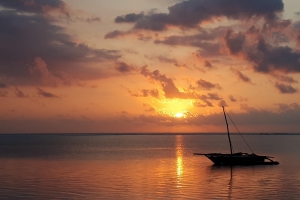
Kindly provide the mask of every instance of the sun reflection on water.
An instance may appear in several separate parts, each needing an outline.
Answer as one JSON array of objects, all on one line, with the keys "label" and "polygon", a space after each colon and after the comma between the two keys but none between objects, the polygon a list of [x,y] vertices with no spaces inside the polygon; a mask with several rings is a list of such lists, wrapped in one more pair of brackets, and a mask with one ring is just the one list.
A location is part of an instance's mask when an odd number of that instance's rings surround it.
[{"label": "sun reflection on water", "polygon": [[183,166],[182,153],[182,137],[181,135],[177,135],[176,138],[176,157],[177,161],[176,163],[177,167],[176,165],[177,173],[177,186],[178,188],[181,187],[181,181],[184,170]]}]

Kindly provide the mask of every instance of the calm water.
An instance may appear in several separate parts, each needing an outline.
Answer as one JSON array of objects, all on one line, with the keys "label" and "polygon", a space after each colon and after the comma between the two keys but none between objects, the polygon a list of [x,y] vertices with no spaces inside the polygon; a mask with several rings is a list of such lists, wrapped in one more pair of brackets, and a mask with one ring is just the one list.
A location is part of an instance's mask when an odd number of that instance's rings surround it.
[{"label": "calm water", "polygon": [[[300,199],[300,136],[290,135],[249,135],[243,136],[257,154],[272,155],[281,165],[274,166],[214,167],[206,157],[194,156],[193,153],[228,152],[229,147],[226,135],[90,135],[86,136],[80,135],[0,135],[0,199]],[[234,150],[239,151],[248,151],[241,137],[237,135],[232,137]]]}]

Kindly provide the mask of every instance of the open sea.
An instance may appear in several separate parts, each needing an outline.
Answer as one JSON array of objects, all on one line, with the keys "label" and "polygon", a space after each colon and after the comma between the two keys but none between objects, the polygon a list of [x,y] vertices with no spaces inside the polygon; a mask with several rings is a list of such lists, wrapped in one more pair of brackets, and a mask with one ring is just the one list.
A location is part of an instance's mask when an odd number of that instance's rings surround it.
[{"label": "open sea", "polygon": [[[256,154],[275,156],[274,160],[279,161],[280,165],[268,166],[249,166],[219,167],[213,166],[211,161],[204,156],[194,156],[193,153],[229,153],[229,146],[226,134],[170,135],[165,134],[157,135],[96,135],[72,134],[54,135],[56,134],[12,135],[5,134],[0,136],[0,199],[131,199],[267,199],[285,199],[289,200],[300,199],[300,135],[242,135]],[[252,153],[239,135],[232,135],[234,152],[245,151]]]}]

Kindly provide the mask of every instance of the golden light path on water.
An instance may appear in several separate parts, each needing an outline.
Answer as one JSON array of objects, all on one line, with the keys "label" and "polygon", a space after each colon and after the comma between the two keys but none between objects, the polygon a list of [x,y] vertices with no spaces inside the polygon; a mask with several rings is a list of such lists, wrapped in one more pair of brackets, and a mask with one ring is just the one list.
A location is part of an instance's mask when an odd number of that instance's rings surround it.
[{"label": "golden light path on water", "polygon": [[183,166],[182,155],[182,137],[181,135],[177,135],[176,138],[176,155],[177,163],[176,161],[177,167],[177,187],[180,188],[181,186],[181,181],[184,170]]}]

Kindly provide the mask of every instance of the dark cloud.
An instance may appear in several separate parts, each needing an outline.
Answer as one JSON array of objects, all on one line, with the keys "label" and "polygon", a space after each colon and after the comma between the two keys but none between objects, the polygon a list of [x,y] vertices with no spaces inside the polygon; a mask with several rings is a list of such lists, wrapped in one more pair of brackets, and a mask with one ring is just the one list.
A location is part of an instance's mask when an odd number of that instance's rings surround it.
[{"label": "dark cloud", "polygon": [[15,87],[16,90],[15,93],[18,98],[24,98],[29,96],[25,95],[21,90],[20,91],[18,87]]},{"label": "dark cloud", "polygon": [[0,88],[6,88],[7,86],[5,84],[1,83],[0,84]]},{"label": "dark cloud", "polygon": [[148,41],[152,40],[152,36],[148,36],[143,34],[138,34],[137,37],[138,35],[137,39],[141,41]]},{"label": "dark cloud", "polygon": [[212,102],[210,101],[222,100],[222,99],[218,94],[214,93],[206,93],[208,94],[199,96],[199,99],[201,100],[194,101],[193,104],[194,107],[212,107],[214,106]]},{"label": "dark cloud", "polygon": [[198,86],[199,87],[206,90],[217,89],[221,89],[221,86],[219,84],[215,84],[204,80],[202,79],[201,79],[196,82]]},{"label": "dark cloud", "polygon": [[204,100],[198,101],[193,102],[193,106],[196,107],[213,107],[213,104],[209,101],[205,99]]},{"label": "dark cloud", "polygon": [[[149,115],[145,115],[131,116],[125,112],[114,118],[107,118],[100,120],[96,120],[78,119],[63,117],[47,119],[21,119],[16,120],[6,119],[0,120],[0,126],[2,131],[8,133],[33,133],[83,133],[81,132],[97,133],[101,132],[106,133],[112,132],[117,133],[131,132],[147,132],[149,129],[155,132],[159,132],[163,129],[170,132],[170,126],[183,125],[187,126],[192,125],[200,128],[200,131],[204,126],[211,125],[216,126],[225,132],[224,122],[224,118],[220,107],[220,112],[209,114],[199,114],[193,117],[188,117],[183,120],[179,120],[168,115],[149,113]],[[241,132],[252,132],[259,133],[264,132],[285,133],[289,132],[294,133],[299,133],[300,106],[296,104],[287,105],[285,105],[286,110],[268,110],[264,109],[260,110],[255,109],[244,112],[229,112],[230,116]],[[144,105],[146,110],[151,109],[151,105]],[[253,129],[249,129],[249,127],[260,127]],[[64,122],[64,126],[60,125]]]},{"label": "dark cloud", "polygon": [[182,36],[169,36],[164,38],[164,40],[156,40],[155,43],[161,43],[169,45],[175,45],[192,46],[199,47],[203,46],[203,42],[205,41],[210,42],[214,42],[214,40],[218,37],[222,35],[225,30],[224,31],[222,27],[221,28],[217,28],[209,30],[199,29],[198,28],[199,33],[198,34]]},{"label": "dark cloud", "polygon": [[219,97],[219,95],[215,93],[206,93],[208,94],[203,96],[203,95],[201,96],[206,98],[204,99],[216,100],[220,100],[223,98]]},{"label": "dark cloud", "polygon": [[262,38],[260,38],[257,44],[256,48],[252,48],[247,51],[246,53],[246,57],[250,62],[254,63],[254,69],[259,72],[265,73],[269,73],[275,71],[281,71],[285,73],[294,72],[300,72],[300,53],[287,46],[278,46],[274,47],[269,44],[267,44],[265,40]]},{"label": "dark cloud", "polygon": [[145,16],[137,21],[134,26],[135,29],[143,29],[157,31],[161,31],[166,29],[166,24],[168,24],[169,19],[167,14],[161,13],[157,13],[159,14],[151,14],[147,16]]},{"label": "dark cloud", "polygon": [[205,60],[204,63],[205,68],[211,69],[215,67],[207,60]]},{"label": "dark cloud", "polygon": [[300,29],[300,21],[297,21],[293,23],[293,28],[296,29]]},{"label": "dark cloud", "polygon": [[122,37],[129,35],[131,35],[135,36],[138,40],[143,41],[148,41],[152,40],[152,36],[146,35],[139,33],[138,33],[135,31],[125,31],[113,30],[115,31],[108,32],[104,37],[104,39],[112,39]]},{"label": "dark cloud", "polygon": [[278,89],[280,93],[285,94],[292,94],[297,92],[298,90],[290,85],[283,84],[279,83],[276,83],[275,85],[277,89]]},{"label": "dark cloud", "polygon": [[121,16],[116,17],[115,20],[116,23],[125,23],[123,22],[130,23],[135,22],[140,19],[144,17],[144,14],[142,13],[139,14],[131,13],[132,14],[128,14]]},{"label": "dark cloud", "polygon": [[102,20],[98,17],[90,17],[85,20],[90,23],[93,22],[99,22]]},{"label": "dark cloud", "polygon": [[250,78],[247,76],[243,74],[243,73],[238,70],[234,70],[234,73],[237,75],[238,79],[244,82],[248,83],[252,83]]},{"label": "dark cloud", "polygon": [[143,89],[139,92],[141,93],[132,93],[130,90],[129,92],[132,96],[137,97],[147,97],[151,96],[155,98],[159,98],[159,91],[156,89],[149,90],[147,89]]},{"label": "dark cloud", "polygon": [[225,100],[220,100],[218,104],[218,106],[223,107],[227,107],[228,105]]},{"label": "dark cloud", "polygon": [[49,10],[50,9],[59,9],[64,10],[65,3],[63,1],[59,0],[0,0],[0,5],[4,7],[14,9],[18,11],[30,12],[39,13],[43,13]]},{"label": "dark cloud", "polygon": [[248,112],[246,113],[230,113],[230,115],[234,120],[236,124],[242,124],[240,125],[246,124],[255,125],[253,124],[260,125],[280,125],[289,126],[295,124],[298,119],[299,119],[300,115],[300,108],[296,106],[292,106],[296,104],[291,104],[293,105],[287,105],[285,110],[284,111],[280,110],[276,112],[277,111],[270,111],[263,109],[257,109],[249,107],[245,105],[246,110],[245,108],[244,110]]},{"label": "dark cloud", "polygon": [[282,82],[291,83],[298,83],[298,81],[293,78],[293,77],[280,74],[276,73],[272,73],[271,76]]},{"label": "dark cloud", "polygon": [[143,67],[141,70],[141,74],[145,76],[145,77],[149,77],[154,80],[158,81],[162,87],[163,90],[166,98],[181,98],[185,96],[185,94],[180,92],[176,86],[171,78],[167,78],[166,75],[162,74],[157,70],[153,71],[154,72],[149,71],[147,67]]},{"label": "dark cloud", "polygon": [[[70,35],[63,33],[64,29],[60,26],[54,24],[51,18],[39,13],[45,8],[58,7],[63,6],[64,2],[55,0],[52,1],[48,0],[32,1],[22,0],[7,1],[1,0],[0,5],[5,8],[0,10],[0,54],[2,55],[0,59],[0,74],[20,80],[23,78],[30,82],[30,72],[28,68],[28,64],[37,57],[40,57],[47,65],[48,72],[61,72],[74,75],[83,75],[79,71],[84,71],[83,68],[88,70],[86,65],[80,65],[80,63],[85,63],[109,60],[117,60],[120,56],[118,51],[101,49],[93,49],[84,44],[79,44],[74,42]],[[20,11],[25,11],[28,13],[18,12]],[[89,74],[85,74],[86,78]],[[5,9],[7,8],[14,8],[12,9]]]},{"label": "dark cloud", "polygon": [[44,60],[39,57],[36,57],[29,67],[29,71],[33,78],[34,79],[35,79],[41,83],[52,86],[57,86],[61,80],[57,77],[56,77],[48,70],[47,65],[44,61]]},{"label": "dark cloud", "polygon": [[116,30],[111,32],[110,32],[105,35],[104,38],[107,39],[117,38],[117,37],[126,35],[127,33],[123,31]]},{"label": "dark cloud", "polygon": [[300,109],[300,105],[296,103],[290,104],[285,104],[279,103],[281,104],[278,104],[279,109],[282,113],[283,110],[285,112],[291,110],[295,110]]},{"label": "dark cloud", "polygon": [[206,21],[210,21],[215,19],[224,17],[230,19],[249,19],[253,17],[264,17],[269,20],[275,18],[275,13],[283,11],[284,4],[283,4],[282,0],[266,0],[262,1],[258,0],[245,1],[233,0],[201,0],[203,1],[195,0],[190,0],[181,2],[169,7],[169,14],[161,13],[151,13],[146,15],[142,14],[134,14],[134,13],[122,16],[117,17],[115,21],[124,22],[135,22],[134,28],[139,29],[147,29],[155,31],[160,31],[166,29],[168,25],[184,27],[195,27],[200,24]]},{"label": "dark cloud", "polygon": [[229,49],[230,54],[234,54],[233,55],[238,53],[242,50],[244,42],[245,42],[246,37],[240,32],[237,34],[233,34],[233,32],[232,30],[228,30],[224,38],[225,40],[226,47]]},{"label": "dark cloud", "polygon": [[122,73],[128,73],[134,71],[136,71],[135,67],[131,66],[124,62],[117,62],[115,68],[116,70]]},{"label": "dark cloud", "polygon": [[270,30],[276,30],[275,34],[278,31],[285,29],[291,25],[292,24],[292,20],[288,19],[288,20],[275,19],[277,20],[273,20],[269,21],[265,24],[264,23],[263,31]]},{"label": "dark cloud", "polygon": [[198,98],[198,95],[197,95],[193,93],[187,93],[179,91],[179,90],[175,85],[174,81],[170,78],[169,79],[166,75],[162,74],[157,70],[155,70],[152,72],[146,67],[142,67],[140,72],[142,75],[158,82],[162,88],[163,92],[164,91],[166,99],[167,98],[180,98],[184,99],[189,98]]},{"label": "dark cloud", "polygon": [[60,97],[49,92],[46,92],[46,91],[39,88],[37,88],[37,94],[44,97],[49,98],[58,98]]},{"label": "dark cloud", "polygon": [[167,63],[171,63],[177,65],[179,65],[177,61],[178,60],[172,59],[174,58],[170,58],[163,56],[158,56],[157,59],[161,62]]},{"label": "dark cloud", "polygon": [[237,101],[236,98],[235,98],[231,95],[229,95],[229,98],[231,102],[236,102]]},{"label": "dark cloud", "polygon": [[144,107],[146,107],[145,111],[148,112],[152,112],[156,111],[156,109],[150,105],[148,104],[143,104]]},{"label": "dark cloud", "polygon": [[253,25],[247,30],[247,34],[256,34],[260,33],[259,27],[258,29],[255,25]]},{"label": "dark cloud", "polygon": [[150,90],[143,89],[142,92],[142,93],[144,97],[151,96],[155,98],[158,98],[159,97],[159,93],[158,90],[154,89]]},{"label": "dark cloud", "polygon": [[[214,40],[217,36],[220,33],[216,33],[216,31],[212,32],[202,31],[201,33],[193,35],[183,36],[169,36],[164,38],[164,40],[155,40],[154,42],[158,44],[162,43],[168,45],[176,45],[189,46],[202,47],[206,44],[204,43],[210,43],[214,44]],[[218,31],[220,31],[219,28]]]},{"label": "dark cloud", "polygon": [[225,29],[224,27],[220,27],[218,28],[206,30],[200,29],[198,34],[191,35],[179,36],[175,35],[166,37],[164,39],[156,40],[155,39],[154,43],[159,44],[163,44],[173,46],[190,46],[199,48],[199,52],[203,57],[210,56],[216,56],[221,55],[220,50],[221,46],[220,42],[217,42],[217,39],[223,35],[224,35]]}]

